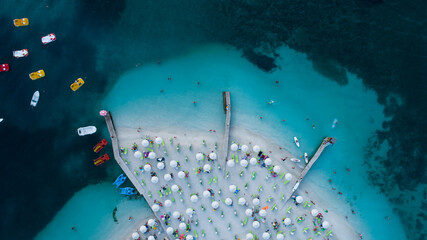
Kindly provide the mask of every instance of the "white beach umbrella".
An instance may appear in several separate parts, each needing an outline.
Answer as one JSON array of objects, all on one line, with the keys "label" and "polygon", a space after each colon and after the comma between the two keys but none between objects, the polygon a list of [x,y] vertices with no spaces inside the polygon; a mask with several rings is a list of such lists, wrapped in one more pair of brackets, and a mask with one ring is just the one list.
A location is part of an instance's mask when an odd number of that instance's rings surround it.
[{"label": "white beach umbrella", "polygon": [[227,166],[230,167],[234,167],[235,165],[234,161],[230,159],[230,160],[227,161]]},{"label": "white beach umbrella", "polygon": [[226,198],[225,200],[225,204],[229,206],[232,205],[232,201],[233,202],[231,198]]},{"label": "white beach umbrella", "polygon": [[203,170],[206,171],[206,172],[211,170],[211,168],[210,164],[206,164],[203,166]]},{"label": "white beach umbrella", "polygon": [[177,167],[177,161],[173,160],[171,160],[169,164],[171,165],[169,166],[173,168]]},{"label": "white beach umbrella", "polygon": [[150,236],[146,239],[149,240],[155,240],[155,237],[154,236]]},{"label": "white beach umbrella", "polygon": [[180,213],[178,211],[174,211],[172,215],[174,217],[172,218],[178,219],[180,217]]},{"label": "white beach umbrella", "polygon": [[290,218],[285,218],[284,222],[285,226],[286,226],[290,225],[292,221],[291,220]]},{"label": "white beach umbrella", "polygon": [[217,201],[213,201],[211,205],[213,209],[217,209],[219,207],[219,203]]},{"label": "white beach umbrella", "polygon": [[213,152],[209,154],[210,159],[216,160],[215,159],[217,158],[217,154]]},{"label": "white beach umbrella", "polygon": [[281,170],[280,166],[276,165],[275,167],[274,165],[273,171],[277,174],[279,174]]},{"label": "white beach umbrella", "polygon": [[151,178],[151,182],[154,183],[158,183],[159,180],[158,177],[154,176]]},{"label": "white beach umbrella", "polygon": [[260,147],[257,145],[255,145],[252,150],[254,151],[252,152],[259,153],[260,151]]},{"label": "white beach umbrella", "polygon": [[161,170],[164,169],[165,166],[163,162],[158,162],[157,164],[157,168]]},{"label": "white beach umbrella", "polygon": [[179,187],[175,184],[171,186],[171,190],[176,193],[179,189]]},{"label": "white beach umbrella", "polygon": [[135,231],[132,235],[132,238],[135,240],[139,239],[140,237],[138,233],[136,232]]},{"label": "white beach umbrella", "polygon": [[134,157],[138,159],[140,159],[142,155],[143,154],[139,151],[137,151],[134,153]]},{"label": "white beach umbrella", "polygon": [[257,159],[255,158],[251,158],[250,161],[251,166],[252,165],[256,165],[257,163]]},{"label": "white beach umbrella", "polygon": [[252,233],[247,233],[246,236],[246,240],[253,240],[253,238],[254,238]]},{"label": "white beach umbrella", "polygon": [[283,240],[284,239],[284,235],[281,233],[280,233],[276,235],[276,239],[279,240]]},{"label": "white beach umbrella", "polygon": [[301,196],[297,196],[296,199],[297,204],[298,203],[302,203],[303,201],[303,197]]},{"label": "white beach umbrella", "polygon": [[167,234],[172,234],[174,230],[172,227],[168,227],[166,230]]},{"label": "white beach umbrella", "polygon": [[245,198],[241,197],[238,199],[238,204],[243,206],[243,204],[244,206],[246,202]]},{"label": "white beach umbrella", "polygon": [[145,139],[142,141],[142,146],[144,147],[148,147],[149,145],[149,141]]},{"label": "white beach umbrella", "polygon": [[269,166],[272,164],[272,160],[270,158],[266,158],[268,159],[265,159],[265,163],[268,167]]},{"label": "white beach umbrella", "polygon": [[171,180],[171,176],[168,172],[167,174],[164,174],[164,180],[166,181],[170,181]]},{"label": "white beach umbrella", "polygon": [[149,219],[148,222],[148,226],[153,227],[155,224],[155,220],[153,219]]},{"label": "white beach umbrella", "polygon": [[252,216],[253,212],[252,209],[249,208],[245,210],[246,217],[247,216]]},{"label": "white beach umbrella", "polygon": [[258,206],[260,204],[260,200],[258,198],[254,198],[252,201],[252,203],[256,206]]},{"label": "white beach umbrella", "polygon": [[262,238],[266,240],[270,239],[270,233],[266,232],[265,231],[262,235]]},{"label": "white beach umbrella", "polygon": [[196,203],[198,200],[198,196],[196,195],[192,195],[190,199],[192,201],[190,202]]},{"label": "white beach umbrella", "polygon": [[263,209],[259,211],[260,216],[265,217],[267,215],[267,211]]},{"label": "white beach umbrella", "polygon": [[185,230],[186,228],[186,224],[182,222],[179,224],[179,229],[181,230]]},{"label": "white beach umbrella", "polygon": [[324,221],[322,223],[322,228],[326,229],[330,226],[329,223],[330,222]]},{"label": "white beach umbrella", "polygon": [[288,173],[285,175],[285,179],[289,181],[292,180],[292,174]]},{"label": "white beach umbrella", "polygon": [[314,217],[316,217],[318,214],[319,213],[317,209],[312,209],[311,211],[311,215]]},{"label": "white beach umbrella", "polygon": [[203,159],[203,154],[201,153],[197,153],[196,156],[196,160],[200,161],[201,160]]},{"label": "white beach umbrella", "polygon": [[248,165],[248,161],[243,159],[243,160],[240,161],[240,165],[243,167],[246,167]]},{"label": "white beach umbrella", "polygon": [[158,144],[162,144],[163,140],[161,137],[157,137],[155,140],[155,143]]},{"label": "white beach umbrella", "polygon": [[144,171],[148,172],[151,171],[152,167],[151,169],[151,165],[147,164],[145,165],[144,166]]},{"label": "white beach umbrella", "polygon": [[172,205],[172,201],[168,199],[167,201],[166,199],[164,203],[165,207],[170,207]]},{"label": "white beach umbrella", "polygon": [[185,178],[185,172],[183,171],[179,171],[178,174],[178,178],[182,179]]},{"label": "white beach umbrella", "polygon": [[148,156],[150,159],[155,159],[156,155],[156,153],[152,152],[150,152]]},{"label": "white beach umbrella", "polygon": [[253,228],[257,229],[258,228],[260,227],[260,223],[258,221],[254,221],[252,224]]},{"label": "white beach umbrella", "polygon": [[160,206],[158,204],[154,204],[152,207],[152,209],[154,212],[158,212],[160,210]]},{"label": "white beach umbrella", "polygon": [[248,150],[248,146],[246,145],[242,145],[241,148],[242,152],[246,153]]},{"label": "white beach umbrella", "polygon": [[188,216],[192,216],[193,212],[193,209],[192,208],[188,208],[186,209],[186,213]]},{"label": "white beach umbrella", "polygon": [[145,233],[147,231],[147,227],[144,225],[142,225],[139,230],[140,230],[141,233]]},{"label": "white beach umbrella", "polygon": [[232,151],[237,151],[238,149],[238,145],[234,143],[233,143],[230,148]]},{"label": "white beach umbrella", "polygon": [[194,239],[192,235],[187,235],[186,238],[186,240],[193,240]]},{"label": "white beach umbrella", "polygon": [[235,192],[237,188],[236,185],[229,185],[229,191],[233,193]]},{"label": "white beach umbrella", "polygon": [[203,193],[203,197],[207,198],[211,197],[211,193],[209,191],[205,190]]}]

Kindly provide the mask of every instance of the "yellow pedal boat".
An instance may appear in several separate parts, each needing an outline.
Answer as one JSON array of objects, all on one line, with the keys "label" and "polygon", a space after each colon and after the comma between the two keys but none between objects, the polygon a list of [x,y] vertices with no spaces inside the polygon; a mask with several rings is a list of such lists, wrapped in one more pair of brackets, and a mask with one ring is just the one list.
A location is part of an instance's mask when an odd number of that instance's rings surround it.
[{"label": "yellow pedal boat", "polygon": [[28,26],[29,25],[29,21],[28,18],[23,18],[21,19],[14,19],[14,23],[15,27],[17,27]]},{"label": "yellow pedal boat", "polygon": [[38,70],[38,71],[30,73],[29,76],[32,80],[36,80],[45,76],[45,74],[44,70]]},{"label": "yellow pedal boat", "polygon": [[84,83],[83,79],[82,78],[78,78],[75,82],[70,85],[70,88],[74,91],[78,90]]}]

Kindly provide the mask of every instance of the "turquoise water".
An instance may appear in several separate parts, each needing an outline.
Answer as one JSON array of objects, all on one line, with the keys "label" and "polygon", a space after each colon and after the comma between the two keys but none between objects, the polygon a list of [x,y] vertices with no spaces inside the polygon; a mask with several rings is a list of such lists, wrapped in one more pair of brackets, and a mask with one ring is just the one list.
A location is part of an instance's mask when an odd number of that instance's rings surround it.
[{"label": "turquoise water", "polygon": [[[103,103],[103,107],[112,111],[117,125],[147,128],[153,127],[172,126],[205,130],[212,129],[223,130],[224,115],[222,108],[222,91],[226,90],[231,91],[232,101],[232,126],[238,125],[272,138],[278,143],[294,153],[302,155],[306,151],[312,155],[324,136],[332,136],[338,139],[337,144],[323,155],[308,176],[307,181],[317,185],[332,201],[341,206],[341,202],[345,201],[349,203],[342,211],[357,226],[367,239],[406,239],[399,218],[392,213],[391,207],[384,196],[377,194],[378,190],[369,186],[368,178],[363,165],[365,148],[370,138],[386,119],[382,112],[383,107],[378,104],[376,93],[364,88],[360,80],[348,73],[349,85],[342,86],[325,78],[313,70],[311,62],[306,59],[305,55],[286,48],[280,50],[282,70],[269,74],[261,71],[241,57],[241,53],[229,47],[218,45],[208,45],[183,55],[164,61],[160,64],[154,63],[138,68],[123,75],[111,91]],[[301,149],[297,149],[292,141],[293,136],[297,136],[301,143]],[[334,118],[339,120],[337,127],[332,130],[331,125]],[[269,100],[274,100],[274,104],[268,105]],[[356,212],[354,217],[351,212],[351,208]],[[327,179],[332,179],[331,185]],[[338,191],[344,193],[339,196]]]}]

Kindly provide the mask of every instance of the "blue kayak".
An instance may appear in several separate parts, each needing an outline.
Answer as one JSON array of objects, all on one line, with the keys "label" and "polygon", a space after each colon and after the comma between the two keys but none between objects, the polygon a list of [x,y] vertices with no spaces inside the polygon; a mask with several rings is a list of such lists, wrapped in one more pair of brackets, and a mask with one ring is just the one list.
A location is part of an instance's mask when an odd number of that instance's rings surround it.
[{"label": "blue kayak", "polygon": [[117,178],[113,184],[116,185],[116,189],[117,188],[122,184],[123,184],[127,177],[125,176],[123,175],[125,174],[121,174],[121,175],[117,177]]},{"label": "blue kayak", "polygon": [[125,195],[132,195],[136,194],[135,189],[130,187],[125,187],[127,188],[120,188],[120,194]]}]

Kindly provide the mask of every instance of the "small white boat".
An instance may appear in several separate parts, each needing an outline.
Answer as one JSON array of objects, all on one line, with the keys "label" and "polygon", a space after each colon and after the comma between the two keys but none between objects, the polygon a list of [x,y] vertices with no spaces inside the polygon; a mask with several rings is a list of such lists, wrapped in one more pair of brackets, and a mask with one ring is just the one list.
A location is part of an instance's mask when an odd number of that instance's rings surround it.
[{"label": "small white boat", "polygon": [[333,121],[332,128],[335,128],[337,123],[338,123],[338,120],[335,118]]},{"label": "small white boat", "polygon": [[300,147],[300,144],[297,138],[298,137],[294,137],[294,141],[297,147]]},{"label": "small white boat", "polygon": [[290,160],[297,163],[301,162],[301,160],[300,159],[292,158]]},{"label": "small white boat", "polygon": [[83,136],[95,133],[97,130],[98,129],[94,126],[89,126],[85,127],[82,127],[77,129],[77,132],[79,136]]},{"label": "small white boat", "polygon": [[13,51],[13,56],[16,58],[26,57],[30,54],[29,53],[27,49],[21,49],[23,50],[19,50]]},{"label": "small white boat", "polygon": [[1,122],[5,119],[2,118],[0,118],[0,122]]},{"label": "small white boat", "polygon": [[43,44],[47,44],[56,40],[56,37],[54,33],[50,33],[52,34],[49,34],[45,36],[42,37],[41,40]]},{"label": "small white boat", "polygon": [[36,107],[37,103],[38,103],[40,94],[39,91],[35,91],[33,95],[32,99],[30,103],[31,106]]},{"label": "small white boat", "polygon": [[306,153],[304,153],[304,158],[306,163],[308,163],[308,154]]}]

